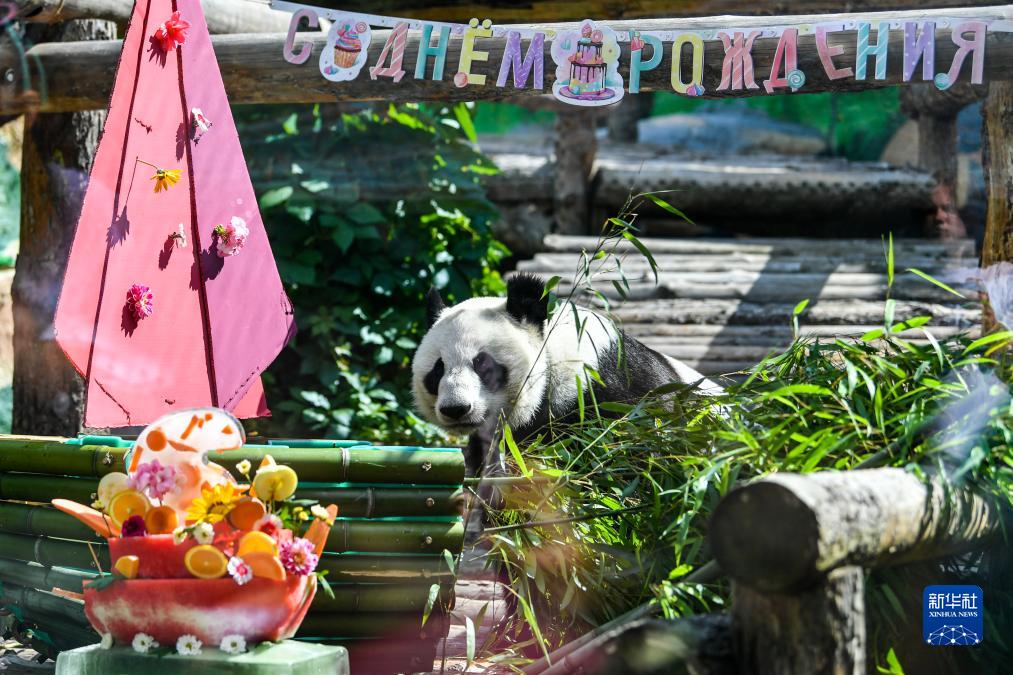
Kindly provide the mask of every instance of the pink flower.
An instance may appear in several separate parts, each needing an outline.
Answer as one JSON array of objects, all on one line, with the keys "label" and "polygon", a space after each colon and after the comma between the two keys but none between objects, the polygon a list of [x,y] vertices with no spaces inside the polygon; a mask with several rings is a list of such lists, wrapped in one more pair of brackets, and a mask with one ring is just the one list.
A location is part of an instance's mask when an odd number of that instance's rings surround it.
[{"label": "pink flower", "polygon": [[241,558],[235,556],[230,558],[227,567],[227,571],[238,585],[243,585],[252,579],[253,575],[251,567]]},{"label": "pink flower", "polygon": [[126,519],[121,526],[121,537],[130,537],[145,536],[147,533],[144,517],[140,515],[133,515]]},{"label": "pink flower", "polygon": [[277,539],[279,534],[283,528],[283,523],[277,516],[270,514],[266,514],[254,523],[253,529],[264,533],[273,538]]},{"label": "pink flower", "polygon": [[219,225],[215,227],[214,232],[218,237],[217,248],[218,255],[221,257],[227,257],[237,255],[241,250],[245,244],[249,234],[249,230],[244,219],[234,215],[228,225]]},{"label": "pink flower", "polygon": [[312,573],[316,568],[318,561],[318,557],[311,542],[303,538],[297,538],[290,542],[281,542],[279,556],[285,570],[289,573],[302,576]]},{"label": "pink flower", "polygon": [[134,284],[129,289],[127,295],[127,300],[128,306],[136,321],[149,316],[153,313],[153,293],[148,286],[141,284]]},{"label": "pink flower", "polygon": [[182,19],[179,11],[174,11],[170,18],[160,25],[156,30],[154,34],[155,39],[159,42],[163,50],[167,52],[185,43],[186,39],[186,33],[190,27],[190,23]]},{"label": "pink flower", "polygon": [[157,500],[163,499],[166,494],[178,490],[184,477],[173,467],[161,465],[156,459],[149,462],[140,464],[129,480],[130,487],[134,489],[145,493],[150,497]]}]

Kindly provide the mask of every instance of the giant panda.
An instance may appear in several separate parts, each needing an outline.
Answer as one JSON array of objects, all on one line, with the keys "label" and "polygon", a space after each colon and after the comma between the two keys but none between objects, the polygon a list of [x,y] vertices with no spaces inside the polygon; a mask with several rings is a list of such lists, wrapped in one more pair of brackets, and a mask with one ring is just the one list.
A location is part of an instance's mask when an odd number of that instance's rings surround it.
[{"label": "giant panda", "polygon": [[[656,352],[617,328],[611,320],[597,312],[561,301],[549,318],[549,302],[542,279],[526,274],[517,274],[508,279],[506,297],[478,297],[447,307],[436,288],[430,289],[427,300],[427,330],[411,362],[415,406],[422,416],[450,432],[470,435],[465,464],[470,475],[482,475],[483,466],[494,467],[498,455],[492,442],[501,413],[517,439],[524,439],[544,429],[550,420],[571,420],[578,408],[578,377],[585,388],[593,385],[598,403],[635,401],[661,385],[676,382],[695,384],[704,394],[720,391],[718,386],[684,364]],[[596,370],[605,386],[591,380],[585,364]]]}]

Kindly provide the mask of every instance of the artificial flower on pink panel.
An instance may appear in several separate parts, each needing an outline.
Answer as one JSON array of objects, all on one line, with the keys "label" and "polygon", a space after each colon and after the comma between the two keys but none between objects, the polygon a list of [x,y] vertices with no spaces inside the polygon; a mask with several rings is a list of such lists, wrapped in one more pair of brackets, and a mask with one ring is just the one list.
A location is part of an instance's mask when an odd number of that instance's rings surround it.
[{"label": "artificial flower on pink panel", "polygon": [[190,27],[190,23],[182,19],[180,11],[174,11],[170,18],[161,24],[156,30],[153,37],[158,41],[164,51],[168,52],[182,45],[186,42],[187,32]]},{"label": "artificial flower on pink panel", "polygon": [[150,316],[153,312],[153,293],[147,285],[141,284],[133,284],[128,291],[127,296],[128,305],[133,317],[137,320]]}]

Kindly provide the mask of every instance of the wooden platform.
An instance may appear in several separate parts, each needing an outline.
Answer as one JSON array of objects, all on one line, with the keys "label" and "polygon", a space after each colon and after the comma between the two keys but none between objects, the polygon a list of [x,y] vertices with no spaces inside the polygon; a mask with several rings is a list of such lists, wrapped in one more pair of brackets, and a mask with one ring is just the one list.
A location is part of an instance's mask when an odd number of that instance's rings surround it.
[{"label": "wooden platform", "polygon": [[[609,298],[615,315],[632,336],[710,376],[749,368],[773,350],[785,347],[791,340],[790,316],[795,305],[804,298],[811,301],[801,321],[804,334],[828,338],[838,336],[857,337],[882,324],[887,285],[885,246],[881,240],[747,239],[644,239],[659,267],[657,284],[646,260],[629,244],[616,251],[631,290],[625,302],[610,282],[621,278],[611,255],[593,266],[595,287]],[[896,300],[897,319],[930,314],[936,338],[975,328],[981,317],[973,275],[978,265],[972,241],[946,243],[919,239],[895,241],[895,278],[890,297]],[[595,250],[596,238],[552,235],[545,239],[546,251],[518,264],[518,269],[545,277],[562,276],[557,293],[568,294],[581,261],[581,250]],[[946,282],[967,297],[962,300],[905,269],[913,267]],[[925,339],[921,331],[913,330],[900,334],[917,342]]]}]

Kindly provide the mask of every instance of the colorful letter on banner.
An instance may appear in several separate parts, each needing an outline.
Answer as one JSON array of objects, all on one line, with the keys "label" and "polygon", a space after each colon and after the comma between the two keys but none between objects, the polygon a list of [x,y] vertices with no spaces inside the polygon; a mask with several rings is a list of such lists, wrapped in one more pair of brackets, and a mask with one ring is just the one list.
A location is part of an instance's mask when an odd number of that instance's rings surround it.
[{"label": "colorful letter on banner", "polygon": [[433,80],[442,80],[450,34],[450,27],[444,25],[441,29],[436,47],[431,45],[432,24],[425,24],[416,62],[415,79],[425,79],[426,64],[430,56],[434,57]]},{"label": "colorful letter on banner", "polygon": [[527,51],[522,61],[520,53],[521,49],[521,34],[516,31],[508,31],[507,40],[496,84],[499,88],[505,86],[508,74],[512,66],[513,72],[513,83],[515,88],[525,88],[530,72],[534,71],[533,88],[539,90],[544,89],[544,47],[545,35],[541,33],[535,33],[532,38]]},{"label": "colorful letter on banner", "polygon": [[741,32],[735,32],[733,37],[724,32],[719,32],[718,36],[724,45],[725,53],[722,69],[722,79],[717,89],[722,90],[730,89],[737,90],[745,88],[758,89],[759,85],[755,84],[751,51],[755,38],[760,35],[760,31],[752,31],[746,36]]},{"label": "colorful letter on banner", "polygon": [[[958,47],[948,73],[949,83],[955,83],[968,53],[972,53],[972,69],[971,84],[982,84],[986,33],[986,23],[981,21],[967,21],[954,26],[952,30],[952,40]],[[963,37],[966,32],[973,32],[973,38],[968,40]]]},{"label": "colorful letter on banner", "polygon": [[[631,50],[629,93],[640,93],[640,76],[642,72],[654,69],[660,64],[663,54],[663,43],[657,36],[646,34],[640,36],[640,49]],[[652,50],[651,58],[646,61],[642,60],[643,49],[645,45],[650,45]]]},{"label": "colorful letter on banner", "polygon": [[[786,76],[797,70],[797,50],[798,28],[786,28],[780,37],[771,66],[769,78],[763,84],[765,89],[768,94],[773,92],[775,88],[789,86]],[[780,75],[782,62],[784,66],[784,76]]]},{"label": "colorful letter on banner", "polygon": [[[697,33],[682,33],[676,37],[673,43],[671,82],[674,91],[680,94],[687,94],[690,87],[695,85],[703,87],[704,46],[702,38]],[[681,75],[681,58],[685,44],[690,44],[692,48],[692,75],[691,82],[683,83]]]},{"label": "colorful letter on banner", "polygon": [[[935,30],[935,22],[929,22],[921,24],[913,22],[905,22],[904,30],[903,81],[910,81],[918,62],[922,60],[922,79],[928,81],[933,80],[935,64],[934,58]],[[921,34],[917,33],[921,27]]]},{"label": "colorful letter on banner", "polygon": [[839,45],[832,47],[829,46],[827,37],[829,33],[841,32],[837,30],[828,30],[827,28],[818,26],[815,31],[817,50],[827,76],[831,80],[835,80],[853,76],[853,72],[852,68],[837,68],[832,61],[833,57],[839,56],[845,52],[844,45]]},{"label": "colorful letter on banner", "polygon": [[300,21],[304,18],[306,19],[310,28],[315,28],[319,27],[318,18],[316,12],[309,8],[301,8],[292,15],[285,43],[283,47],[283,55],[286,61],[293,64],[298,65],[305,63],[310,57],[312,52],[312,45],[309,43],[302,44],[298,53],[294,53],[294,42]]},{"label": "colorful letter on banner", "polygon": [[866,80],[867,61],[870,56],[875,56],[875,80],[884,80],[886,75],[889,27],[887,22],[880,22],[877,31],[877,41],[874,46],[869,44],[870,31],[871,27],[869,23],[865,22],[858,24],[855,76],[857,80]]},{"label": "colorful letter on banner", "polygon": [[460,56],[458,72],[455,76],[454,82],[459,88],[470,84],[483,86],[486,82],[486,76],[482,74],[471,74],[471,68],[473,61],[487,61],[489,52],[475,50],[475,40],[479,37],[492,38],[491,20],[487,19],[482,22],[482,28],[478,27],[478,19],[474,18],[469,21],[469,26],[465,29]]},{"label": "colorful letter on banner", "polygon": [[[409,25],[407,22],[399,22],[391,31],[375,65],[369,69],[371,79],[376,80],[379,76],[392,78],[395,83],[399,82],[405,74],[402,66]],[[390,65],[385,67],[381,65],[390,57]]]}]

